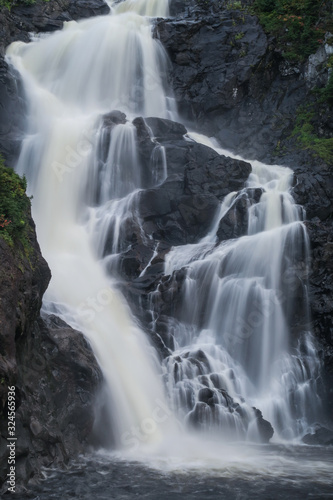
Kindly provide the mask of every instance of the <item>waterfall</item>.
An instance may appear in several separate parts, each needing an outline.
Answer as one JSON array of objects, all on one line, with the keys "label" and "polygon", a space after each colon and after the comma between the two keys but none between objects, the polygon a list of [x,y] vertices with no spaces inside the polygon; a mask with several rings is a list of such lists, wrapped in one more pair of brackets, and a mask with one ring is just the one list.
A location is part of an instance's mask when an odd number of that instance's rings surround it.
[{"label": "waterfall", "polygon": [[[16,42],[9,47],[7,55],[10,61],[21,73],[29,106],[28,127],[16,169],[28,179],[29,193],[33,195],[32,210],[42,251],[52,271],[52,279],[44,299],[44,311],[57,313],[68,323],[84,333],[90,341],[103,372],[109,391],[108,398],[115,446],[124,446],[135,437],[134,430],[139,429],[142,442],[158,442],[163,433],[161,428],[170,425],[171,416],[164,424],[167,405],[159,371],[157,357],[144,334],[131,316],[127,304],[116,289],[116,284],[105,272],[99,261],[103,228],[113,220],[115,232],[119,231],[120,222],[135,196],[135,190],[141,187],[140,173],[137,169],[134,126],[127,122],[122,123],[122,113],[113,119],[107,114],[114,109],[123,109],[129,115],[140,114],[167,117],[172,116],[172,94],[168,95],[164,88],[162,74],[168,63],[165,52],[159,42],[152,39],[150,21],[132,11],[117,14],[116,8],[114,14],[84,21],[65,23],[64,30],[42,38],[36,38],[28,44]],[[159,13],[152,1],[148,6],[148,12]],[[91,164],[96,168],[92,172],[89,168]],[[161,15],[166,7],[162,5]]]},{"label": "waterfall", "polygon": [[[107,382],[109,411],[116,447],[158,442],[175,430],[175,414],[180,420],[216,435],[217,430],[236,439],[258,440],[258,409],[272,424],[278,437],[288,439],[301,435],[316,417],[314,410],[319,404],[313,382],[320,367],[308,328],[293,339],[289,327],[301,270],[305,276],[309,262],[309,242],[302,220],[302,208],[295,204],[290,193],[292,174],[291,169],[252,162],[252,172],[243,191],[231,193],[222,201],[208,234],[196,244],[172,248],[166,257],[165,274],[171,276],[181,269],[187,271],[182,289],[182,313],[176,327],[169,321],[176,348],[161,365],[151,345],[131,314],[128,306],[117,289],[118,255],[126,246],[124,227],[128,221],[135,220],[145,240],[138,210],[139,190],[162,183],[169,174],[164,147],[155,141],[148,174],[139,168],[135,127],[130,120],[138,116],[177,119],[176,104],[166,81],[170,63],[160,42],[152,38],[150,16],[167,16],[169,2],[153,0],[127,0],[112,6],[110,15],[82,21],[65,23],[64,30],[42,37],[36,37],[28,44],[16,41],[8,48],[7,59],[21,75],[28,102],[28,124],[16,170],[27,177],[39,242],[52,271],[52,279],[44,299],[44,311],[58,314],[89,339]],[[237,209],[239,201],[245,204],[248,216],[247,234],[239,238],[220,242],[218,236],[224,216]],[[204,143],[221,154],[231,155],[209,139],[192,132],[187,139]],[[308,310],[305,281],[302,290],[304,312]],[[260,190],[259,200],[254,204],[250,193]],[[151,293],[151,314],[154,319],[154,297],[158,290]]]},{"label": "waterfall", "polygon": [[[209,234],[195,245],[176,247],[166,256],[165,275],[172,275],[177,269],[186,268],[186,276],[183,286],[182,317],[175,333],[176,350],[166,361],[170,392],[176,407],[205,428],[212,419],[222,429],[236,429],[236,435],[253,438],[253,426],[240,423],[240,407],[232,408],[227,404],[225,391],[246,411],[251,412],[251,406],[258,407],[273,425],[278,437],[289,439],[303,434],[318,415],[320,404],[315,388],[315,378],[319,375],[320,367],[309,329],[308,300],[305,279],[301,295],[304,318],[304,329],[296,340],[291,337],[290,318],[295,312],[295,295],[299,292],[300,280],[308,274],[309,260],[309,240],[302,220],[303,208],[295,204],[289,192],[294,175],[289,168],[267,165],[254,160],[246,188],[238,193],[230,193],[223,201]],[[218,227],[226,213],[237,209],[237,203],[246,197],[248,221],[247,236],[218,243]],[[213,148],[221,154],[231,155],[203,136],[192,133],[189,137]],[[251,203],[248,193],[259,188],[261,192],[259,203]]]}]

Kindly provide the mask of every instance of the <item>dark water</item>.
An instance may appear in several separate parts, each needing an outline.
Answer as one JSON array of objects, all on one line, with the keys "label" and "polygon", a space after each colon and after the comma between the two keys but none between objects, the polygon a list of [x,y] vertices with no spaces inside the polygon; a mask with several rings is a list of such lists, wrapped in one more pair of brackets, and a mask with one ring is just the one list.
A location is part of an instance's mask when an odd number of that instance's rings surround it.
[{"label": "dark water", "polygon": [[135,498],[151,500],[208,499],[246,500],[251,499],[273,500],[278,499],[333,499],[333,448],[295,446],[291,447],[280,446],[258,447],[253,446],[253,462],[249,461],[245,465],[229,462],[223,456],[223,464],[219,468],[216,463],[205,469],[203,461],[196,467],[194,463],[191,469],[185,461],[171,465],[166,460],[163,469],[160,461],[158,470],[152,461],[149,466],[138,462],[130,462],[102,455],[84,457],[69,466],[66,471],[45,470],[45,479],[41,483],[30,488],[30,492],[24,495],[11,495],[12,498],[43,500],[91,499],[102,500],[130,500]]}]

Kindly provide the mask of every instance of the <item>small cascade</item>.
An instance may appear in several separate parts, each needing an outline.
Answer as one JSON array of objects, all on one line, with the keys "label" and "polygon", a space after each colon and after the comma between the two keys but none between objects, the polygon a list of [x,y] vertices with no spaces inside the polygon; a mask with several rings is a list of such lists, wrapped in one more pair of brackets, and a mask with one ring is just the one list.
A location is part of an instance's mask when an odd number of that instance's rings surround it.
[{"label": "small cascade", "polygon": [[152,177],[152,181],[153,185],[158,185],[162,183],[167,177],[167,163],[165,150],[164,146],[157,144],[153,150],[151,158],[151,169],[150,167]]},{"label": "small cascade", "polygon": [[136,128],[129,122],[115,126],[112,132],[109,149],[106,160],[99,173],[99,177],[96,181],[96,190],[101,189],[100,202],[103,203],[115,198],[122,198],[141,186],[140,172],[137,167],[138,161],[136,150]]}]

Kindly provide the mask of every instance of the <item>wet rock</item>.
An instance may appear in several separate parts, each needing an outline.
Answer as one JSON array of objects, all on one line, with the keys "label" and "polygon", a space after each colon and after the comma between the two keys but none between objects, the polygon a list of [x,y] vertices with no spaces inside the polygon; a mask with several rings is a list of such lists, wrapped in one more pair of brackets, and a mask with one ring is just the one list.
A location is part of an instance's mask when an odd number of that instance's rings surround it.
[{"label": "wet rock", "polygon": [[324,446],[333,445],[333,431],[324,427],[318,426],[314,433],[310,433],[305,435],[302,439],[303,442],[308,445],[320,445]]},{"label": "wet rock", "polygon": [[310,163],[301,167],[297,167],[295,171],[297,178],[297,183],[293,190],[293,194],[297,203],[303,205],[306,210],[307,219],[311,219],[317,217],[324,222],[331,214],[333,210],[332,200],[331,196],[333,192],[333,183],[330,166],[319,163],[317,166]]},{"label": "wet rock", "polygon": [[263,192],[263,189],[247,189],[241,193],[221,220],[216,234],[219,242],[226,240],[243,236],[247,234],[248,226],[248,209],[253,204],[258,203]]},{"label": "wet rock", "polygon": [[248,211],[249,205],[248,200],[244,195],[238,199],[228,211],[225,216],[221,220],[217,232],[217,237],[219,242],[225,240],[239,237],[245,235],[247,231],[248,223]]},{"label": "wet rock", "polygon": [[200,390],[198,394],[198,401],[203,402],[209,405],[213,405],[216,401],[217,402],[215,398],[214,397],[214,391],[208,388],[200,389]]},{"label": "wet rock", "polygon": [[257,422],[257,425],[261,441],[264,443],[268,443],[269,441],[272,437],[274,433],[274,430],[270,422],[264,419],[261,411],[255,408],[252,409],[256,412],[255,413]]},{"label": "wet rock", "polygon": [[333,258],[333,224],[331,219],[323,222],[316,218],[306,223],[309,234],[311,245],[312,262],[311,271],[309,278],[309,286],[312,320],[312,328],[319,347],[320,354],[323,364],[323,370],[322,374],[324,386],[321,389],[320,394],[328,419],[332,420],[333,410],[333,270],[332,266]]},{"label": "wet rock", "polygon": [[[158,136],[160,145],[165,148],[168,170],[168,178],[159,186],[143,191],[140,195],[139,212],[144,222],[144,227],[156,241],[166,241],[171,245],[177,245],[197,241],[207,232],[211,224],[220,199],[231,191],[239,189],[243,187],[251,169],[248,163],[224,157],[207,147],[197,143],[186,141],[183,137],[187,130],[181,125],[167,120],[155,118],[146,120],[157,135],[162,131],[164,136]],[[137,128],[139,157],[143,168],[149,164],[153,148],[151,137],[142,119],[137,119],[133,122]]]},{"label": "wet rock", "polygon": [[164,119],[156,118],[146,118],[145,121],[150,128],[154,136],[155,140],[165,142],[165,141],[181,139],[187,132],[185,126],[179,123]]},{"label": "wet rock", "polygon": [[102,118],[104,127],[112,127],[119,124],[125,124],[127,120],[126,119],[126,114],[118,110],[114,110],[109,113],[105,114]]}]

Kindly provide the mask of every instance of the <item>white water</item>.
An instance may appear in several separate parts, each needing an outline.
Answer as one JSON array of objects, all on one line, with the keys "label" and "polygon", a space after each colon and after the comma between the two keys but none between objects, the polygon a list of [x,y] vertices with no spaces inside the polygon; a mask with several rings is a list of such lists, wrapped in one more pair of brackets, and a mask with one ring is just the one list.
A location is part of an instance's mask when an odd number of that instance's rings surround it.
[{"label": "white water", "polygon": [[[90,179],[89,165],[99,148],[103,146],[103,131],[100,115],[119,108],[131,113],[168,117],[171,100],[165,93],[160,75],[167,62],[163,47],[151,37],[151,29],[148,20],[132,12],[67,23],[62,31],[26,44],[18,42],[11,45],[7,52],[10,62],[21,72],[29,105],[29,125],[17,167],[18,172],[27,176],[30,193],[34,195],[33,214],[42,251],[52,271],[52,280],[43,300],[46,312],[55,312],[88,337],[101,366],[109,388],[109,407],[116,446],[125,446],[130,440],[134,429],[145,430],[142,440],[155,442],[161,439],[163,427],[171,425],[171,416],[165,424],[162,413],[167,406],[157,367],[157,359],[145,336],[132,319],[128,308],[98,261],[100,242],[91,242],[110,216],[116,220],[120,209],[120,219],[128,206],[124,197],[140,186],[140,174],[136,172],[135,127],[129,123],[117,125],[112,131],[112,139],[102,168]],[[99,184],[98,200],[94,208],[87,206],[84,199],[91,203]],[[153,426],[149,421],[156,414]],[[148,8],[157,13],[156,6]],[[166,13],[163,5],[160,14]],[[91,189],[86,193],[87,182]]]},{"label": "white water", "polygon": [[[117,267],[117,254],[123,249],[122,226],[131,217],[141,226],[136,204],[138,191],[142,186],[135,145],[136,129],[130,122],[106,127],[101,116],[115,109],[124,111],[128,118],[140,115],[176,118],[174,99],[164,83],[168,68],[167,56],[159,42],[152,39],[150,20],[143,16],[167,15],[167,2],[127,0],[113,8],[111,15],[85,21],[67,23],[62,31],[26,44],[17,41],[9,47],[7,54],[10,61],[22,75],[29,104],[29,126],[16,170],[28,178],[39,242],[52,271],[52,280],[45,297],[45,310],[58,314],[89,337],[110,389],[109,408],[117,446],[135,446],[141,442],[160,442],[163,437],[174,435],[174,420],[166,402],[156,358],[144,335],[132,319],[128,309],[100,262],[109,236],[111,255],[102,261],[110,270]],[[285,309],[293,299],[292,294],[282,296],[288,283],[281,283],[285,267],[285,251],[292,265],[299,245],[307,262],[307,236],[300,219],[301,209],[295,205],[289,193],[291,174],[289,169],[252,162],[253,171],[248,181],[248,188],[262,187],[265,192],[258,203],[249,207],[248,236],[216,246],[216,234],[220,220],[244,193],[232,193],[224,200],[208,235],[197,244],[174,249],[167,257],[166,274],[186,266],[188,270],[184,288],[183,317],[175,332],[176,352],[165,361],[167,386],[173,410],[187,420],[195,412],[203,427],[226,432],[234,438],[258,439],[252,405],[257,406],[274,425],[280,438],[296,437],[307,429],[306,407],[318,405],[312,380],[319,367],[309,332],[304,332],[301,346],[290,347],[290,334]],[[159,184],[168,176],[164,149],[157,145],[151,161],[153,183]],[[208,386],[214,393],[215,411],[198,403],[199,391]],[[238,404],[240,409],[231,413],[222,390],[227,390]],[[193,139],[216,148],[216,144],[201,136],[190,134]],[[259,318],[251,318],[254,310],[259,311]]]},{"label": "white water", "polygon": [[[319,364],[309,331],[303,331],[298,342],[293,344],[290,328],[290,315],[295,313],[292,306],[299,284],[297,269],[307,275],[309,263],[309,241],[302,221],[303,209],[295,204],[289,192],[293,176],[291,169],[278,166],[268,166],[254,160],[246,189],[238,193],[231,193],[225,198],[209,233],[198,244],[175,248],[166,256],[165,273],[170,275],[176,270],[186,266],[187,272],[183,290],[183,307],[182,320],[175,333],[176,351],[166,362],[172,396],[176,407],[197,414],[204,427],[212,420],[222,429],[236,429],[236,435],[252,439],[257,435],[252,423],[242,428],[238,411],[233,412],[224,404],[218,389],[224,389],[246,410],[251,411],[248,405],[258,407],[275,428],[275,438],[291,439],[305,433],[320,411],[320,401],[316,393],[315,380],[319,372]],[[219,222],[241,197],[247,197],[249,189],[263,188],[260,202],[252,205],[248,202],[248,235],[216,245]],[[202,413],[199,391],[210,388],[219,402],[219,413],[205,406]],[[213,148],[219,153],[241,159],[218,147],[215,141],[191,132],[189,138]],[[303,296],[305,314],[308,310],[306,286],[304,282]],[[309,328],[309,318],[304,317],[305,328]]]}]

